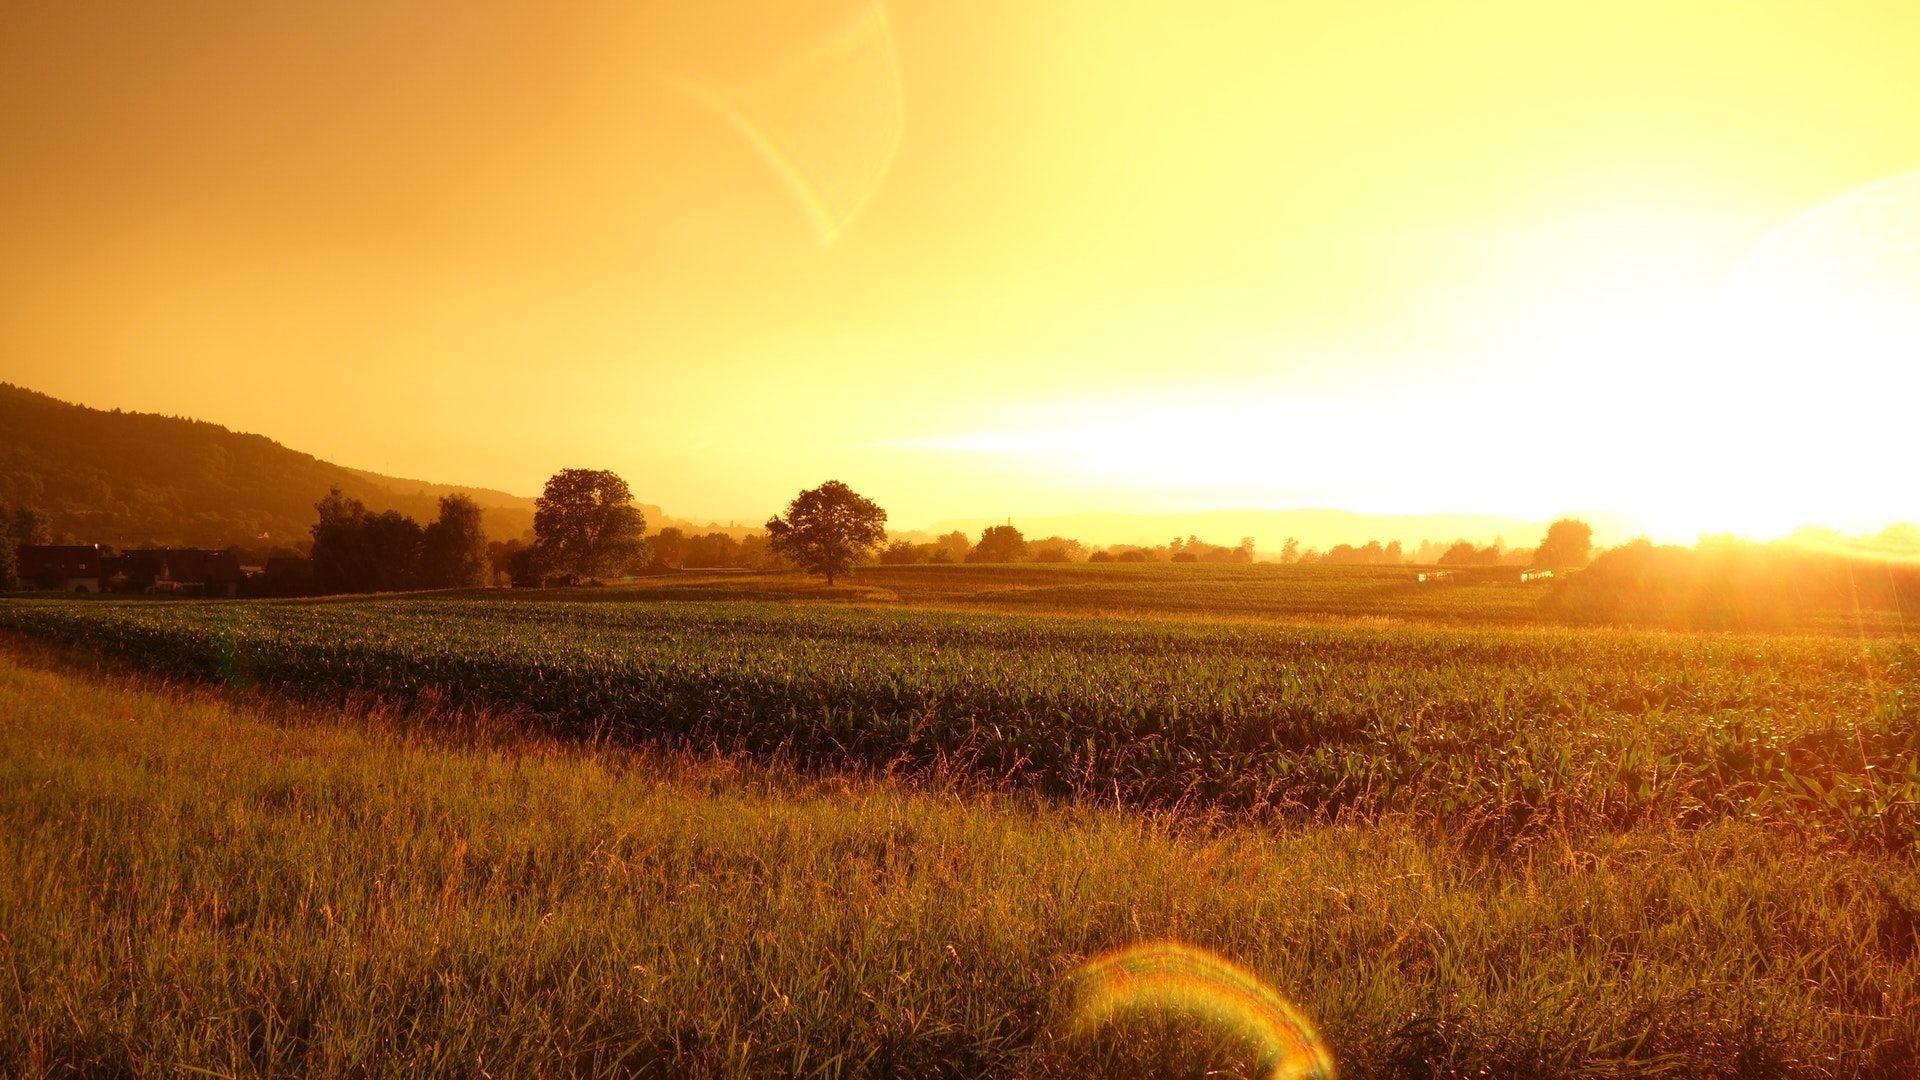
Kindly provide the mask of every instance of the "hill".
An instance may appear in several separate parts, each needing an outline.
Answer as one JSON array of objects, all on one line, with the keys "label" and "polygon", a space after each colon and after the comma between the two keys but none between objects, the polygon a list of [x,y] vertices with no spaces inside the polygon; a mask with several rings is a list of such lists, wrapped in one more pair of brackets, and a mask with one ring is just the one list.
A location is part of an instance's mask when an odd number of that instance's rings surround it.
[{"label": "hill", "polygon": [[50,514],[56,534],[122,546],[153,543],[216,546],[296,545],[308,540],[314,502],[335,485],[377,510],[394,509],[424,521],[436,515],[439,496],[459,490],[485,507],[488,532],[499,538],[517,537],[532,526],[533,500],[504,492],[391,477],[337,465],[284,446],[268,438],[186,418],[84,407],[0,382],[0,505],[30,505]]}]

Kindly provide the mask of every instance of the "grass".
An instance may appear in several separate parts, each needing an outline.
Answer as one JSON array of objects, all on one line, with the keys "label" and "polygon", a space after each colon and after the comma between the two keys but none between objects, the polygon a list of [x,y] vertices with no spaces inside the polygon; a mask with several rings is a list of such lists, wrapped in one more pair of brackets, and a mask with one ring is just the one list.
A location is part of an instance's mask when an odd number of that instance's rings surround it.
[{"label": "grass", "polygon": [[1920,840],[1920,649],[1906,639],[1692,634],[1593,628],[1291,625],[989,614],[766,602],[647,602],[510,594],[288,602],[20,601],[0,604],[0,625],[168,674],[274,687],[316,700],[419,700],[515,711],[547,730],[674,746],[787,756],[810,767],[959,773],[1057,796],[1138,806],[1228,810],[1261,819],[1339,821],[1408,816],[1502,847],[1552,832],[1602,833],[1662,822],[1756,821],[1865,850],[1914,852]]},{"label": "grass", "polygon": [[436,710],[338,710],[262,695],[83,672],[16,644],[0,660],[0,1029],[0,1075],[978,1076],[1205,1075],[1210,1066],[1248,1072],[1244,1052],[1195,1028],[1152,1024],[1101,1038],[1062,1038],[1055,1018],[1063,974],[1080,959],[1121,943],[1171,937],[1213,948],[1255,969],[1320,1021],[1347,1076],[1905,1075],[1920,1048],[1920,875],[1909,858],[1824,845],[1798,831],[1726,818],[1539,837],[1523,849],[1493,854],[1405,818],[1282,827],[1070,804],[960,784],[915,783],[530,736],[516,718]]}]

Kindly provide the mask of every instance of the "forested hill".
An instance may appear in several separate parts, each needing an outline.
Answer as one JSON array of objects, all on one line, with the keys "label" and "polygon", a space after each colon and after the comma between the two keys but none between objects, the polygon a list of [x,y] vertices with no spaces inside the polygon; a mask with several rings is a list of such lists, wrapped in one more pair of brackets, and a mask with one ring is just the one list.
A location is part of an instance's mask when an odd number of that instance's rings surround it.
[{"label": "forested hill", "polygon": [[440,495],[461,490],[485,507],[488,532],[498,538],[518,537],[532,525],[532,501],[502,492],[394,478],[343,467],[288,448],[263,436],[236,432],[211,423],[154,414],[96,410],[0,382],[0,505],[34,507],[52,516],[54,533],[121,546],[152,543],[216,546],[296,545],[308,541],[316,501],[335,485],[377,510],[395,509],[424,521],[435,516]]}]

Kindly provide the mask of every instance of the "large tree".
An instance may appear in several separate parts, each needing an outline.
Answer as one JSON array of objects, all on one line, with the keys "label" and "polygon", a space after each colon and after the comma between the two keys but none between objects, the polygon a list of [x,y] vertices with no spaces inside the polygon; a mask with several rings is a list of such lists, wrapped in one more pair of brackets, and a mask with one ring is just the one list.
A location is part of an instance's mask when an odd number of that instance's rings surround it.
[{"label": "large tree", "polygon": [[1568,569],[1584,567],[1591,561],[1592,535],[1591,525],[1576,519],[1563,518],[1550,525],[1532,560],[1535,566],[1554,569]]},{"label": "large tree", "polygon": [[994,563],[1013,562],[1025,557],[1027,553],[1027,543],[1021,531],[1010,525],[993,526],[983,530],[979,541],[965,558],[968,563]]},{"label": "large tree", "polygon": [[490,557],[483,521],[485,511],[470,497],[462,493],[441,497],[439,518],[426,526],[422,537],[420,575],[424,585],[430,588],[464,588],[486,585],[490,574]]},{"label": "large tree", "polygon": [[310,560],[322,590],[328,593],[390,591],[416,587],[422,534],[418,523],[394,510],[372,515],[360,500],[344,494],[336,487],[315,505],[319,520],[310,528],[314,540]]},{"label": "large tree", "polygon": [[640,556],[646,520],[636,505],[626,481],[607,470],[565,469],[551,477],[536,504],[534,529],[539,562],[544,568],[592,579],[621,570]]},{"label": "large tree", "polygon": [[817,488],[803,491],[789,504],[785,516],[768,520],[766,527],[771,549],[811,573],[823,574],[831,586],[837,575],[848,571],[884,540],[887,515],[883,509],[837,480],[830,480]]}]

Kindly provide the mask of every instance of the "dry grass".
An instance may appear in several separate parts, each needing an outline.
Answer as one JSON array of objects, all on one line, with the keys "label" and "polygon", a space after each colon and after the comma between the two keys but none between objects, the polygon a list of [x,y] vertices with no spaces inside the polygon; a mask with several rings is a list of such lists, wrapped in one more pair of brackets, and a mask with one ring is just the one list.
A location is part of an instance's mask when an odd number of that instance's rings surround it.
[{"label": "dry grass", "polygon": [[1689,831],[1651,826],[1488,859],[1397,823],[1274,830],[783,771],[731,761],[544,741],[468,718],[338,712],[55,669],[13,651],[0,668],[0,1075],[955,1076],[1202,1075],[1209,1065],[1235,1067],[1234,1047],[1162,1026],[1094,1042],[1058,1039],[1049,1020],[1061,973],[1083,957],[1131,941],[1172,936],[1214,948],[1260,971],[1322,1022],[1347,1075],[1905,1075],[1920,1048],[1919,875],[1909,860],[1813,847],[1797,836],[1726,821]]}]

